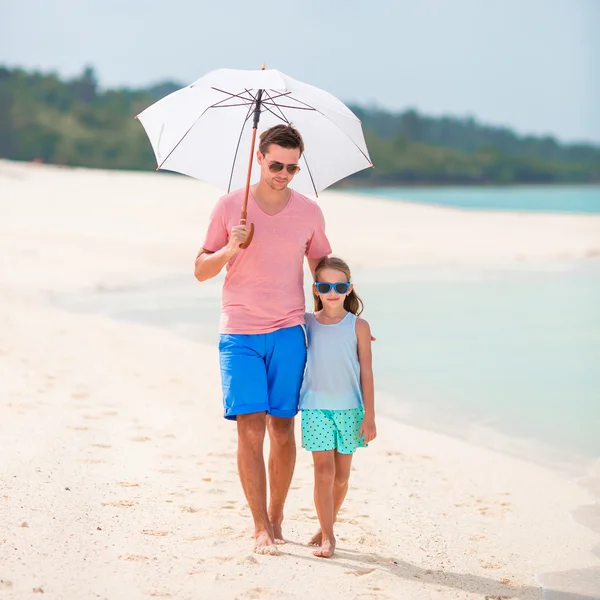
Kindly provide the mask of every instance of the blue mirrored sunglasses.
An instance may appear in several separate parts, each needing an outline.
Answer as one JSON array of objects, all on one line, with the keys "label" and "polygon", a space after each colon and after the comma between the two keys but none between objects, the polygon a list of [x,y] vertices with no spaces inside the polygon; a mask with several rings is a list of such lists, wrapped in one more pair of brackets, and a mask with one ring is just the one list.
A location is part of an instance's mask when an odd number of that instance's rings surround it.
[{"label": "blue mirrored sunglasses", "polygon": [[343,295],[347,293],[351,284],[348,282],[333,283],[323,282],[315,282],[316,288],[319,294],[328,294],[331,290],[333,288],[337,294]]}]

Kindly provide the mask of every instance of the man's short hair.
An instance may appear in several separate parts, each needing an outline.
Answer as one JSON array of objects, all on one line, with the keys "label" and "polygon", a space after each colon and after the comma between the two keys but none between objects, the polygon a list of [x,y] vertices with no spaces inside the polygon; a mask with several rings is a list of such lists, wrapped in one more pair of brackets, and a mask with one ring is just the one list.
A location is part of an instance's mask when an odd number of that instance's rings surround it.
[{"label": "man's short hair", "polygon": [[284,125],[282,124],[271,127],[260,134],[259,151],[264,155],[267,153],[270,145],[275,144],[283,148],[292,149],[298,148],[301,156],[304,151],[304,144],[301,134],[291,125]]}]

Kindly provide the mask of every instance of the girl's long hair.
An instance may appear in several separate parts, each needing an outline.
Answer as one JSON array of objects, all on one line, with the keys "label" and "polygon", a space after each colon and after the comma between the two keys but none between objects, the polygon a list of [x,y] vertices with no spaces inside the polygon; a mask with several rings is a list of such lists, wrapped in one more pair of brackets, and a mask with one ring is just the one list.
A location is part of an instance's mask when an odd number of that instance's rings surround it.
[{"label": "girl's long hair", "polygon": [[[320,281],[319,276],[319,272],[326,268],[335,270],[343,273],[346,278],[346,281],[351,282],[351,272],[349,267],[346,262],[339,258],[335,257],[324,257],[317,265],[315,269],[315,281]],[[364,308],[363,302],[353,289],[346,297],[344,301],[344,309],[358,316],[363,312]],[[320,297],[313,286],[312,290],[314,302],[314,311],[316,312],[323,309],[323,304]]]}]

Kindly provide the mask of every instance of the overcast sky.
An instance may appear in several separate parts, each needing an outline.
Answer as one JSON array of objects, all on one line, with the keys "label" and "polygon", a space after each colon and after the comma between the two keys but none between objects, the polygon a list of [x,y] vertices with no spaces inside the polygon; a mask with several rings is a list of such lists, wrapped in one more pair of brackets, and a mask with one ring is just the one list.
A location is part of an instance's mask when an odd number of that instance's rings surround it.
[{"label": "overcast sky", "polygon": [[322,87],[346,101],[400,110],[411,106],[430,114],[472,115],[482,122],[510,126],[522,133],[551,134],[565,141],[588,140],[600,143],[600,0],[304,0],[288,1],[210,0],[0,0],[0,64],[55,71],[70,77],[80,72],[86,63],[95,67],[102,86],[138,86],[169,79],[188,84],[214,68],[259,68],[262,62],[295,78]]}]

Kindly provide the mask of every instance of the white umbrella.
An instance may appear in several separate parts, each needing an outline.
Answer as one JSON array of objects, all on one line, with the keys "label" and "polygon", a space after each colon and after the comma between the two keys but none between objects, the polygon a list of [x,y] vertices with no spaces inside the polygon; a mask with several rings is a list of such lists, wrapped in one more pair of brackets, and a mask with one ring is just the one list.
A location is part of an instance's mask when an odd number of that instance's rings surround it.
[{"label": "white umbrella", "polygon": [[[221,69],[209,73],[192,84],[161,99],[138,115],[153,148],[159,169],[174,171],[206,181],[228,190],[246,187],[245,212],[249,185],[258,180],[258,169],[251,169],[256,160],[254,149],[256,134],[278,124],[289,123],[298,129],[304,140],[305,150],[299,164],[303,168],[294,179],[293,188],[304,194],[316,194],[348,175],[372,166],[364,138],[360,121],[348,107],[330,93],[287,76],[277,70],[266,70]],[[246,215],[242,214],[244,224]]]}]

